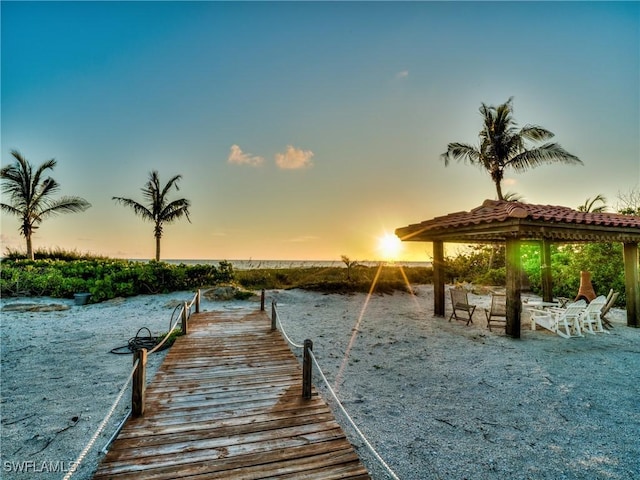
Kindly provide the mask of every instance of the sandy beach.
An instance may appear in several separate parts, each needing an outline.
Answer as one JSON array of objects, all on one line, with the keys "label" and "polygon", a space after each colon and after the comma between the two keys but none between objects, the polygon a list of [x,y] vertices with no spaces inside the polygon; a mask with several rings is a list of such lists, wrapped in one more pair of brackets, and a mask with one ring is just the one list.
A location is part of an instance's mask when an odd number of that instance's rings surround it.
[{"label": "sandy beach", "polygon": [[[401,479],[617,479],[640,478],[640,412],[637,407],[640,389],[640,330],[626,327],[625,312],[616,308],[608,315],[614,326],[610,333],[566,340],[545,330],[531,331],[525,320],[519,341],[506,337],[503,330],[488,332],[482,307],[489,305],[489,296],[471,295],[469,299],[479,307],[470,326],[447,318],[433,317],[433,287],[416,286],[416,295],[326,295],[298,290],[267,292],[268,301],[276,300],[283,327],[295,342],[313,339],[315,356],[348,412],[376,450]],[[85,306],[58,299],[2,299],[2,306],[20,302],[54,303],[69,306],[67,310],[47,312],[2,312],[1,332],[2,344],[2,479],[62,478],[106,414],[131,367],[131,355],[112,355],[109,350],[124,344],[142,327],[148,327],[154,335],[167,330],[175,303],[190,299],[190,291],[171,294],[135,297]],[[113,418],[72,479],[89,479],[101,457],[99,452],[128,408],[127,394]],[[388,478],[339,413],[336,414],[375,479]],[[203,301],[203,310],[221,310],[249,306],[258,307],[256,301]],[[149,358],[150,377],[163,359],[163,352]],[[329,397],[317,373],[314,380],[323,397]]]}]

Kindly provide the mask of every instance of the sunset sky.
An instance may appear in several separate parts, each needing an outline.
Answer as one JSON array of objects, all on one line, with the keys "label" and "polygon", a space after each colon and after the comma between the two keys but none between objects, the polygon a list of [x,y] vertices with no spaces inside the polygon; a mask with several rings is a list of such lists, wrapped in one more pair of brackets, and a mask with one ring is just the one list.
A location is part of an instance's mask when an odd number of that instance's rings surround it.
[{"label": "sunset sky", "polygon": [[[126,258],[152,258],[154,254],[153,226],[112,200],[113,195],[141,200],[140,191],[152,169],[158,170],[162,181],[181,173],[180,191],[171,198],[190,198],[192,223],[183,220],[165,227],[162,243],[163,259],[228,259],[339,260],[343,254],[359,260],[380,259],[379,238],[398,227],[477,206],[497,193],[487,173],[462,163],[445,167],[440,157],[451,140],[476,144],[482,124],[478,110],[482,102],[497,105],[514,96],[514,117],[519,124],[538,124],[552,131],[563,148],[583,159],[584,166],[547,165],[520,175],[508,172],[502,190],[520,193],[527,202],[575,207],[602,193],[613,211],[619,195],[640,186],[640,3],[636,2],[496,2],[256,2],[1,2],[1,157],[3,166],[13,161],[9,151],[16,148],[35,166],[53,157],[59,162],[52,175],[62,186],[61,194],[82,196],[94,206],[84,213],[64,215],[45,221],[34,237],[34,248],[54,247]],[[25,249],[16,219],[2,214],[2,247]],[[399,260],[429,260],[430,244],[406,244]]]}]

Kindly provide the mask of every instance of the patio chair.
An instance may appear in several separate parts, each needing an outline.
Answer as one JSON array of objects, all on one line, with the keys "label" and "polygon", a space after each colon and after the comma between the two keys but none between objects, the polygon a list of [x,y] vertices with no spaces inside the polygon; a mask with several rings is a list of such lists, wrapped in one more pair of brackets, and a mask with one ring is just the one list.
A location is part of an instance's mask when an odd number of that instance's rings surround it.
[{"label": "patio chair", "polygon": [[499,294],[493,293],[491,297],[491,305],[490,309],[484,309],[487,320],[487,326],[491,332],[492,323],[496,324],[497,323],[501,324],[502,327],[506,327],[506,294]]},{"label": "patio chair", "polygon": [[564,338],[568,338],[576,336],[582,336],[580,324],[580,313],[586,308],[586,303],[583,299],[579,301],[569,304],[566,309],[556,308],[551,308],[543,310],[539,309],[530,309],[531,319],[531,329],[535,330],[537,324],[555,333]]},{"label": "patio chair", "polygon": [[607,297],[605,306],[602,309],[600,313],[600,319],[602,320],[604,328],[614,328],[610,321],[606,317],[606,316],[615,303],[619,295],[619,292],[615,292],[611,289]]},{"label": "patio chair", "polygon": [[[467,291],[460,288],[450,288],[451,301],[453,310],[449,319],[450,322],[454,317],[458,320],[466,320],[466,326],[473,322],[472,317],[477,305],[469,304]],[[466,314],[466,318],[461,316],[462,313]]]},{"label": "patio chair", "polygon": [[605,332],[601,319],[601,311],[606,303],[606,297],[601,295],[592,300],[580,314],[579,320],[582,331],[592,334]]}]

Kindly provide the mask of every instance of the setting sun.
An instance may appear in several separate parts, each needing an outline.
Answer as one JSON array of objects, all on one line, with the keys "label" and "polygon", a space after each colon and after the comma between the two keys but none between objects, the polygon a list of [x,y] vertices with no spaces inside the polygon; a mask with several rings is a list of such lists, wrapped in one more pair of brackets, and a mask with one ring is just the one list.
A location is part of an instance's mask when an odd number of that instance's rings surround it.
[{"label": "setting sun", "polygon": [[392,261],[398,259],[401,249],[402,245],[400,239],[395,235],[390,233],[386,233],[378,239],[378,250],[383,260]]}]

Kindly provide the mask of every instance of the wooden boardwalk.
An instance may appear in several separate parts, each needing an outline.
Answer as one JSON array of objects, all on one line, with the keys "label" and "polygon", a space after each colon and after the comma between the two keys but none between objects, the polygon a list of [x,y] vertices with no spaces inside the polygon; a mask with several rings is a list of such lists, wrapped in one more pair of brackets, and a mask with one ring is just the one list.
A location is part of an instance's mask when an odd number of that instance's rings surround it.
[{"label": "wooden boardwalk", "polygon": [[312,399],[304,400],[301,395],[302,368],[278,331],[271,331],[269,317],[262,311],[235,310],[226,312],[206,312],[192,315],[189,321],[189,333],[176,341],[147,389],[145,417],[129,419],[97,469],[93,479],[175,479],[179,478],[208,479],[370,479],[369,475],[326,404],[314,390]]}]

